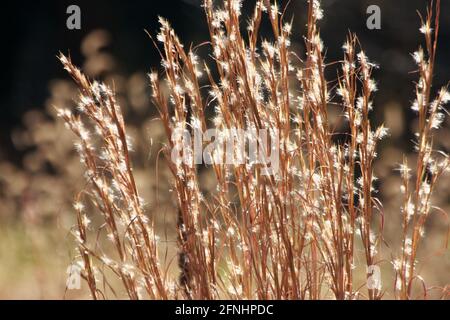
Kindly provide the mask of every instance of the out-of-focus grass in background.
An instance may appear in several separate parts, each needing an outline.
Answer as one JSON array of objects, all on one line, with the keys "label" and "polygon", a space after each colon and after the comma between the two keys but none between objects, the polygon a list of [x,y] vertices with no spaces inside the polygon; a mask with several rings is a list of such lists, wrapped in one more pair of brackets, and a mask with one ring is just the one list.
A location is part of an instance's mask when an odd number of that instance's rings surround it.
[{"label": "out-of-focus grass in background", "polygon": [[29,227],[19,224],[2,226],[0,232],[0,249],[2,262],[0,265],[0,285],[1,287],[0,298],[5,299],[61,299],[65,288],[66,271],[68,258],[68,248],[64,248],[62,235],[63,231],[50,227]]},{"label": "out-of-focus grass in background", "polygon": [[[48,82],[48,98],[23,112],[20,123],[5,133],[10,144],[9,149],[0,147],[0,298],[71,299],[89,297],[86,285],[82,283],[82,290],[65,292],[66,272],[73,258],[73,244],[69,231],[75,220],[72,204],[75,194],[83,189],[83,169],[73,149],[73,137],[56,118],[53,106],[73,108],[77,90],[71,81],[64,79],[53,79]],[[395,247],[400,238],[396,232],[400,223],[400,177],[392,171],[402,160],[402,153],[406,151],[411,161],[415,156],[408,147],[416,123],[410,122],[409,95],[414,89],[407,72],[415,70],[408,54],[418,45],[417,31],[411,39],[408,30],[417,30],[419,25],[415,10],[422,7],[422,1],[403,2],[408,5],[380,4],[383,10],[383,29],[374,33],[364,30],[365,22],[364,8],[368,5],[367,1],[345,5],[334,1],[323,1],[327,13],[322,31],[332,58],[340,58],[340,42],[345,36],[345,28],[351,28],[358,33],[371,58],[381,64],[383,78],[378,78],[380,90],[375,101],[375,114],[377,119],[391,129],[391,136],[381,148],[375,173],[381,180],[380,189],[386,216],[385,234],[387,243]],[[162,162],[156,171],[157,154],[165,139],[161,123],[155,119],[156,112],[150,102],[150,94],[146,73],[150,70],[128,71],[134,68],[124,68],[113,52],[123,52],[123,48],[114,50],[114,39],[117,35],[101,29],[87,31],[79,50],[83,60],[83,69],[87,75],[101,79],[114,86],[126,118],[128,132],[133,138],[135,176],[143,197],[148,202],[147,210],[155,216],[158,233],[164,238],[167,230],[167,244],[175,240],[174,231],[176,223],[174,212],[175,208],[170,189],[169,172]],[[421,255],[426,263],[422,274],[428,285],[445,285],[450,283],[450,252],[444,244],[447,227],[445,219],[436,215],[430,221],[426,231],[428,235],[421,249]],[[450,19],[446,15],[448,4],[444,1],[442,11],[442,38],[437,69],[437,80],[441,79],[450,65],[443,57],[449,50]],[[434,204],[450,213],[450,178],[445,176],[435,194]],[[448,118],[436,137],[437,149],[450,150],[450,127]],[[207,171],[202,176],[202,188],[206,191],[215,189],[214,181]],[[292,5],[293,14],[299,21],[295,28],[298,36],[302,31],[301,13],[296,11],[296,5]],[[387,261],[382,267],[384,279],[393,270]],[[203,12],[185,3],[180,7],[191,8],[199,20]],[[342,26],[332,27],[338,22],[349,21],[350,26]],[[194,36],[182,41],[202,42]],[[12,147],[18,155],[4,154]],[[302,47],[301,37],[297,36],[297,46]],[[399,17],[402,13],[393,7],[402,8],[405,18]],[[384,282],[383,287],[393,287],[392,283]],[[189,21],[191,13],[185,13],[185,19]],[[171,248],[168,259],[175,254]],[[387,246],[383,254],[390,255]],[[361,277],[365,277],[365,270],[361,270]],[[388,13],[397,18],[389,19]],[[403,78],[395,78],[403,72]],[[384,39],[378,43],[376,37]],[[440,256],[434,256],[440,250]]]}]

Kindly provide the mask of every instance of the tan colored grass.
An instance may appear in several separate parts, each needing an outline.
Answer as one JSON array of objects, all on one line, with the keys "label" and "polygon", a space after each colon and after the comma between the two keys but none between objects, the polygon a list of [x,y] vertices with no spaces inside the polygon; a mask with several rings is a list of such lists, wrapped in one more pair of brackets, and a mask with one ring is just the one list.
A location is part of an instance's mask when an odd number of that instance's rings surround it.
[{"label": "tan colored grass", "polygon": [[[111,89],[89,80],[63,55],[59,58],[80,87],[79,111],[60,110],[60,115],[79,138],[77,148],[86,167],[87,188],[77,198],[78,227],[75,231],[87,281],[93,298],[103,298],[99,265],[107,266],[121,281],[130,299],[150,298],[155,299],[327,299],[381,299],[384,293],[376,288],[366,289],[365,283],[355,283],[356,247],[363,248],[363,267],[378,265],[387,257],[382,257],[384,211],[374,189],[377,142],[386,136],[387,129],[371,124],[372,97],[377,88],[371,74],[376,65],[370,62],[353,33],[346,40],[337,82],[328,81],[325,76],[324,47],[316,24],[322,16],[319,1],[309,1],[304,53],[293,52],[290,46],[291,23],[285,21],[283,11],[268,1],[258,1],[246,31],[241,29],[240,0],[223,1],[222,7],[215,8],[211,0],[205,0],[204,5],[210,36],[209,46],[216,65],[201,65],[193,47],[185,49],[166,20],[160,18],[161,28],[158,36],[163,72],[154,71],[149,75],[155,103],[170,143],[162,151],[172,172],[176,203],[178,208],[178,262],[180,274],[178,279],[171,278],[158,255],[158,241],[135,184],[129,156],[130,149],[122,116]],[[445,87],[432,101],[432,79],[439,25],[439,2],[430,8],[423,23],[427,49],[414,55],[418,63],[420,80],[417,87],[419,119],[418,154],[414,180],[410,182],[406,163],[401,167],[404,179],[403,232],[403,244],[399,258],[393,260],[397,275],[390,290],[400,299],[410,299],[418,276],[415,266],[416,254],[424,224],[431,211],[441,212],[430,204],[430,197],[440,175],[448,170],[448,157],[433,150],[432,134],[450,97]],[[223,164],[213,163],[211,167],[217,182],[217,191],[212,195],[202,195],[199,175],[200,165],[172,162],[171,153],[177,143],[173,135],[175,130],[204,130],[213,127],[220,130],[233,128],[263,130],[279,134],[280,169],[275,175],[264,175],[262,165]],[[335,142],[337,133],[329,120],[329,108],[336,108],[349,124],[343,141]],[[102,226],[92,234],[82,202],[91,202],[101,217]],[[273,40],[261,40],[258,31],[262,18],[269,19],[273,33]],[[106,258],[101,247],[108,237],[117,256]],[[208,86],[201,84],[200,77],[207,78]],[[208,119],[209,110],[214,110],[214,119]]]}]

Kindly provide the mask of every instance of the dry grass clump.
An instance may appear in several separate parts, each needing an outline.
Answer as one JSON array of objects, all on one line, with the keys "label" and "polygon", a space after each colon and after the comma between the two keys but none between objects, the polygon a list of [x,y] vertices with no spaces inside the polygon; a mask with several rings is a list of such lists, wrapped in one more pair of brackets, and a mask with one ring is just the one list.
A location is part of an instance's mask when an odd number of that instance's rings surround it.
[{"label": "dry grass clump", "polygon": [[[139,298],[137,279],[134,270],[136,269],[144,275],[141,284],[151,298],[167,298],[167,290],[162,281],[162,273],[156,259],[156,239],[152,226],[143,212],[143,202],[138,193],[131,167],[129,153],[129,142],[126,135],[123,117],[111,91],[104,85],[97,82],[92,83],[64,57],[60,57],[62,62],[79,86],[82,97],[78,108],[81,113],[90,120],[91,128],[86,126],[82,118],[66,109],[61,109],[59,114],[65,121],[68,126],[78,137],[80,142],[75,145],[86,168],[86,177],[89,183],[89,197],[93,204],[102,215],[107,236],[111,240],[118,255],[118,261],[114,261],[105,256],[100,256],[87,245],[87,229],[90,222],[88,217],[84,213],[84,205],[80,202],[76,202],[74,206],[78,214],[78,230],[74,233],[80,245],[80,253],[83,259],[87,280],[93,297],[97,299],[99,292],[96,286],[94,271],[91,262],[91,256],[98,258],[116,274],[120,277],[128,295],[134,299]],[[101,138],[93,141],[93,132]]]},{"label": "dry grass clump", "polygon": [[[79,139],[76,147],[86,168],[87,186],[75,205],[78,215],[77,239],[87,281],[94,299],[104,297],[104,289],[100,289],[101,273],[98,263],[108,267],[121,281],[129,298],[194,299],[356,299],[360,298],[381,299],[384,293],[378,283],[368,286],[355,280],[358,250],[362,251],[368,280],[372,279],[373,268],[382,262],[384,211],[376,196],[374,166],[377,142],[387,136],[387,128],[371,124],[372,97],[377,88],[371,74],[375,66],[361,50],[356,36],[350,33],[343,47],[344,55],[336,83],[325,78],[324,47],[316,24],[323,14],[318,0],[309,1],[304,55],[293,52],[290,46],[291,24],[284,21],[285,12],[268,1],[258,1],[246,31],[241,30],[241,0],[223,1],[223,7],[215,8],[211,0],[205,0],[204,6],[211,39],[209,43],[216,66],[201,65],[192,47],[186,50],[167,21],[160,19],[161,27],[157,39],[161,44],[162,74],[155,71],[149,75],[155,103],[169,140],[162,150],[173,176],[178,215],[178,262],[180,274],[177,280],[172,277],[158,255],[158,240],[151,221],[144,213],[144,204],[135,185],[129,154],[130,147],[120,109],[111,90],[102,84],[90,81],[64,56],[59,57],[80,88],[80,103],[77,111],[61,110],[60,115]],[[448,169],[448,157],[444,155],[438,159],[432,145],[432,130],[438,127],[443,117],[444,106],[450,99],[446,87],[431,101],[431,87],[438,31],[439,0],[433,25],[434,7],[429,8],[423,29],[427,46],[413,55],[419,66],[420,79],[417,85],[417,102],[414,106],[419,113],[418,156],[414,182],[410,181],[406,162],[401,168],[404,179],[403,242],[400,258],[393,262],[397,272],[395,292],[397,298],[412,299],[414,280],[420,279],[415,268],[417,250],[427,217],[434,208],[429,200],[438,178]],[[189,141],[179,154],[184,161],[173,161],[173,154],[182,138],[177,132],[203,132],[213,127],[222,133],[215,139],[220,142],[234,140],[236,130],[252,131],[237,146],[257,145],[257,160],[271,159],[276,155],[279,161],[277,171],[235,148],[227,165],[220,161],[229,156],[226,144],[205,155],[211,162],[209,168],[216,177],[217,189],[214,194],[202,194],[199,173],[197,147],[206,147],[206,141]],[[101,215],[101,227],[90,240],[89,223],[82,199],[87,198]],[[347,121],[347,132],[337,132],[329,119],[330,108],[336,108]],[[258,30],[265,14],[272,25],[273,39],[260,41]],[[115,257],[105,256],[103,235],[110,240]],[[279,143],[274,147],[266,146],[263,131]],[[202,76],[208,79],[207,87],[199,83]],[[215,110],[212,122],[207,116],[211,109]]]},{"label": "dry grass clump", "polygon": [[433,99],[432,94],[432,81],[436,54],[439,29],[440,1],[437,1],[435,17],[433,22],[433,7],[428,8],[426,20],[422,20],[421,32],[425,35],[426,44],[425,49],[421,48],[413,54],[414,59],[418,66],[419,80],[416,86],[416,99],[413,104],[412,109],[418,113],[419,123],[415,148],[418,154],[417,161],[413,164],[415,177],[411,177],[409,165],[406,159],[399,170],[403,179],[401,191],[404,195],[403,207],[401,208],[403,217],[402,230],[403,241],[400,258],[393,262],[397,274],[396,281],[396,294],[399,298],[406,299],[411,298],[414,281],[422,282],[425,296],[427,291],[424,281],[416,272],[417,252],[421,240],[425,235],[425,224],[432,210],[447,217],[447,213],[432,205],[431,196],[438,180],[448,170],[449,164],[448,155],[433,149],[433,131],[439,129],[445,118],[445,106],[450,100],[450,94],[446,87],[442,88]]}]

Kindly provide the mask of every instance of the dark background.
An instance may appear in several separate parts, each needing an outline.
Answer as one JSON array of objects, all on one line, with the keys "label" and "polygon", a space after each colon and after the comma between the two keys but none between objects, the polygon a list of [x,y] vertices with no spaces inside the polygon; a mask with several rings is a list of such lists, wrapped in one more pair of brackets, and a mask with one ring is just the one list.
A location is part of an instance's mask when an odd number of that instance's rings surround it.
[{"label": "dark background", "polygon": [[[184,43],[207,41],[208,35],[203,10],[200,6],[201,0],[121,1],[117,0],[77,1],[34,1],[28,0],[3,3],[1,20],[2,46],[0,100],[1,109],[0,124],[0,159],[19,160],[21,155],[12,147],[10,133],[13,128],[21,125],[21,116],[28,110],[42,107],[48,95],[48,84],[51,79],[67,77],[56,58],[59,51],[70,53],[75,63],[81,66],[83,59],[79,51],[82,38],[97,28],[107,29],[113,36],[113,52],[123,72],[147,71],[160,65],[158,56],[144,29],[156,34],[158,28],[157,17],[162,16],[169,20]],[[356,32],[370,59],[379,63],[381,68],[375,74],[379,87],[375,102],[382,108],[389,101],[397,101],[407,109],[413,97],[414,65],[410,55],[423,40],[419,32],[420,22],[416,9],[424,13],[427,0],[398,0],[394,1],[370,0],[355,0],[349,1],[322,0],[325,17],[320,23],[322,35],[327,51],[327,60],[332,61],[342,57],[341,47],[348,31]],[[450,77],[450,0],[442,0],[440,41],[435,80],[436,87],[443,86]],[[307,5],[306,0],[292,0],[287,17],[294,16],[294,32],[292,40],[301,43],[305,24],[304,17]],[[383,25],[381,30],[367,30],[366,25],[366,8],[372,4],[380,5]],[[66,7],[76,3],[81,9],[82,29],[73,31],[66,29]],[[255,1],[244,0],[244,19],[250,13]],[[281,7],[287,2],[280,1]]]}]

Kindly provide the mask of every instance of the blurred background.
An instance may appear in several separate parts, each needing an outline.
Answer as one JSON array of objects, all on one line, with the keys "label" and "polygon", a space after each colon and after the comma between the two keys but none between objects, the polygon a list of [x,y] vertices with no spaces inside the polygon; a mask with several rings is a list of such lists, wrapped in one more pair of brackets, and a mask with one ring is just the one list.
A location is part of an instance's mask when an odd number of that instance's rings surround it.
[{"label": "blurred background", "polygon": [[[60,52],[70,54],[74,62],[88,75],[114,85],[127,120],[128,130],[134,141],[134,165],[140,189],[161,230],[174,223],[174,204],[167,191],[170,187],[169,173],[162,165],[156,178],[156,155],[164,140],[164,132],[151,103],[146,73],[161,66],[158,54],[144,29],[155,35],[158,29],[157,16],[163,16],[170,21],[184,44],[201,43],[209,38],[200,0],[128,1],[111,0],[81,1],[25,1],[9,1],[0,20],[3,44],[0,95],[1,112],[0,121],[0,298],[53,299],[88,298],[86,290],[65,292],[66,271],[73,258],[73,246],[69,231],[74,222],[74,213],[71,205],[76,194],[83,186],[83,169],[73,149],[73,137],[55,117],[54,106],[72,108],[78,92],[55,57]],[[414,162],[412,141],[416,120],[409,107],[414,98],[415,64],[410,55],[422,42],[419,17],[416,10],[423,12],[428,1],[420,0],[358,0],[350,1],[322,0],[325,17],[320,24],[329,62],[342,58],[341,47],[349,31],[356,32],[370,59],[381,65],[374,75],[378,83],[373,116],[376,123],[385,123],[390,129],[391,136],[380,146],[379,159],[376,165],[376,174],[380,179],[380,196],[384,204],[386,220],[386,241],[394,247],[399,239],[397,233],[400,218],[399,175],[393,170],[401,162],[404,153]],[[447,225],[445,220],[436,216],[431,219],[427,228],[428,238],[423,244],[421,252],[426,258],[420,268],[427,284],[444,286],[450,283],[450,252],[444,248]],[[435,88],[445,85],[450,78],[450,1],[442,0],[441,29],[435,79]],[[294,18],[292,43],[302,52],[307,0],[294,0],[288,5],[287,18]],[[450,181],[448,177],[442,180],[433,203],[450,212]],[[70,30],[66,28],[67,7],[73,3],[81,7],[81,30]],[[366,8],[374,4],[381,8],[381,30],[368,30]],[[448,119],[436,136],[436,148],[450,152],[450,127]],[[244,0],[244,19],[251,13],[255,0]],[[215,188],[214,181],[205,173],[202,187],[206,190]],[[332,65],[328,70],[332,80],[337,74]],[[270,38],[270,30],[266,25],[261,34]],[[386,246],[384,256],[396,255]],[[392,269],[387,261],[384,266],[387,273]],[[388,282],[384,285],[389,288],[394,285]],[[279,1],[282,7],[288,1]]]}]

